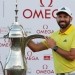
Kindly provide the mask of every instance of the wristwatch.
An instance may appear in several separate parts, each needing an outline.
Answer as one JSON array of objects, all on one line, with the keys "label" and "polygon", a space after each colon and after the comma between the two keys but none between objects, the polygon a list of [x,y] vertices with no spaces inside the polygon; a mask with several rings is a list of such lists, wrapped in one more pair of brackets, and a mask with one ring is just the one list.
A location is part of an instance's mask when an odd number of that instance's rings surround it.
[{"label": "wristwatch", "polygon": [[53,49],[55,52],[58,48],[58,46],[54,46]]}]

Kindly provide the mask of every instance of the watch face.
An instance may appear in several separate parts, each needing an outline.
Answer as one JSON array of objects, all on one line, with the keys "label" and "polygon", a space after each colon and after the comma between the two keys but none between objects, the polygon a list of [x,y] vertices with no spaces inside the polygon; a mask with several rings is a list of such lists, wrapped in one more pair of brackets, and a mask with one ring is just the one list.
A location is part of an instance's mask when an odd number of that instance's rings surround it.
[{"label": "watch face", "polygon": [[56,51],[58,48],[58,46],[54,46],[53,50]]}]

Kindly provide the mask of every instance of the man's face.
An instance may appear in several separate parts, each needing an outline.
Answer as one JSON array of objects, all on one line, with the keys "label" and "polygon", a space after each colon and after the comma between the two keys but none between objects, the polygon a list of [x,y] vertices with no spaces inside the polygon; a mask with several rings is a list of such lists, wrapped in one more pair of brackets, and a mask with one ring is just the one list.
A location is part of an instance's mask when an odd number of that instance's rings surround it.
[{"label": "man's face", "polygon": [[64,28],[68,27],[68,24],[69,26],[72,19],[72,17],[71,17],[67,14],[63,12],[62,12],[58,14],[56,19],[58,24],[60,27],[60,28],[64,29]]}]

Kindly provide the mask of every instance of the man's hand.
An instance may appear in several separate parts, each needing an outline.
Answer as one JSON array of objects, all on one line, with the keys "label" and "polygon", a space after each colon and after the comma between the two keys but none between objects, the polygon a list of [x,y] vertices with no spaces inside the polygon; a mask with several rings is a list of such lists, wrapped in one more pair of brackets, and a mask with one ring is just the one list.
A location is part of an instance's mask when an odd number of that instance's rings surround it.
[{"label": "man's hand", "polygon": [[54,46],[56,46],[56,44],[55,40],[50,37],[46,36],[45,37],[46,42],[51,49],[53,49]]}]

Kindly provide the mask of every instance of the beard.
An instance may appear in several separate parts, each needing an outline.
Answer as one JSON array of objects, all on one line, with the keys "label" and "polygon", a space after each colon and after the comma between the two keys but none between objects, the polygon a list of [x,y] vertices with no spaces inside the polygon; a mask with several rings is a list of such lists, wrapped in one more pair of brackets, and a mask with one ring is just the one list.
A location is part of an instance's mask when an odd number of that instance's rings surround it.
[{"label": "beard", "polygon": [[[60,28],[64,29],[64,28],[68,27],[69,24],[70,26],[70,19],[68,22],[62,21],[57,22]],[[64,22],[64,24],[60,24],[63,22]]]}]

